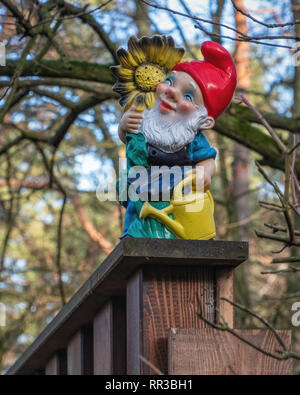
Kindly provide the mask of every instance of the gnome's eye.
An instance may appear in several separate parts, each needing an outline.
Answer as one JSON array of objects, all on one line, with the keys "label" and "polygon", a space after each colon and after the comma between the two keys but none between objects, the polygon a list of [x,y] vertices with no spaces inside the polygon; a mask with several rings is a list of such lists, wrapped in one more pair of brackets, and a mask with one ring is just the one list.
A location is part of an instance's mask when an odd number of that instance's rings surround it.
[{"label": "gnome's eye", "polygon": [[169,77],[168,76],[164,82],[165,83],[168,85],[172,86],[173,84],[173,78]]},{"label": "gnome's eye", "polygon": [[189,93],[190,94],[185,94],[184,97],[185,100],[188,101],[192,102],[193,100],[193,95]]}]

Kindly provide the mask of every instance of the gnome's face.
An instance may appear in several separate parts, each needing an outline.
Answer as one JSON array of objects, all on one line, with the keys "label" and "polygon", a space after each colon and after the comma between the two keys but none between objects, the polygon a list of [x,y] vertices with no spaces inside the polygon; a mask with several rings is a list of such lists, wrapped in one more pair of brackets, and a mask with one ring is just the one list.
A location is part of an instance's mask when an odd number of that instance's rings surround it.
[{"label": "gnome's face", "polygon": [[214,119],[208,116],[208,113],[204,105],[202,94],[200,89],[194,80],[189,74],[179,71],[173,71],[167,78],[164,83],[157,85],[157,99],[154,106],[151,110],[145,110],[144,117],[139,130],[143,134],[148,142],[166,152],[176,152],[192,141],[199,130],[204,129],[212,128],[214,124]]},{"label": "gnome's face", "polygon": [[174,119],[187,118],[201,108],[204,104],[202,94],[200,89],[192,77],[188,74],[184,72],[179,72],[173,71],[166,79],[165,81],[157,86],[157,99],[159,102],[158,106],[161,113],[165,114]]}]

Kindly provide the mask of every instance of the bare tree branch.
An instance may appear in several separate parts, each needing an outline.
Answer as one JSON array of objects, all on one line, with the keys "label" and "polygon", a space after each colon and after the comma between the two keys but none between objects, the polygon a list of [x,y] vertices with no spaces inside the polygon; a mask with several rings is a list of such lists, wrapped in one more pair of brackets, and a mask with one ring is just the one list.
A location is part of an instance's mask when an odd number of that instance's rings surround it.
[{"label": "bare tree branch", "polygon": [[234,0],[231,0],[231,1],[233,5],[236,10],[244,15],[248,18],[259,24],[269,28],[276,28],[280,27],[293,26],[296,24],[300,24],[300,20],[298,20],[291,22],[283,23],[269,24],[259,20],[254,17],[249,13],[245,12],[244,10],[240,8],[236,5]]},{"label": "bare tree branch", "polygon": [[212,327],[219,330],[228,332],[239,339],[244,343],[255,349],[263,354],[271,357],[278,360],[286,360],[291,358],[295,359],[300,360],[300,355],[288,349],[284,342],[273,327],[264,318],[250,310],[245,307],[231,301],[225,298],[220,298],[223,300],[244,311],[258,319],[271,331],[277,340],[280,345],[282,349],[276,353],[269,352],[244,338],[244,337],[237,333],[235,329],[231,329],[226,322],[220,324],[212,321],[206,318],[202,312],[201,305],[199,301],[200,310],[201,311],[197,313],[201,320],[202,320],[207,324]]}]

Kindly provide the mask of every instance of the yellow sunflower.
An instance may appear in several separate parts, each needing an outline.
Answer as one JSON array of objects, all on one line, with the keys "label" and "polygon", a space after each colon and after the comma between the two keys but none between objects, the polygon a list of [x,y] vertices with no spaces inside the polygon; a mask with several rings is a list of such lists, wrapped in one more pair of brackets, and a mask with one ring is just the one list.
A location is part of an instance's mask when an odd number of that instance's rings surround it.
[{"label": "yellow sunflower", "polygon": [[128,44],[128,51],[121,47],[117,52],[121,64],[118,66],[112,66],[111,69],[117,80],[113,87],[114,91],[120,94],[120,103],[124,108],[124,112],[128,110],[135,101],[137,111],[142,111],[146,108],[151,109],[155,101],[155,94],[156,88],[159,83],[164,81],[167,75],[173,68],[176,64],[180,62],[184,54],[184,49],[176,47],[172,37],[156,35],[152,37],[143,37],[139,40],[134,36],[129,39]]}]

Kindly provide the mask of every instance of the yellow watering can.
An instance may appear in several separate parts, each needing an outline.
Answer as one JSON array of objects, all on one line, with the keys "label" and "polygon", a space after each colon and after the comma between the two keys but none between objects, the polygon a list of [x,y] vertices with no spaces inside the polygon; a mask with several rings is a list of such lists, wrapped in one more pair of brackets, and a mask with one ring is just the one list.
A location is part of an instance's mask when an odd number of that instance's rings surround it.
[{"label": "yellow watering can", "polygon": [[[203,192],[196,191],[193,186],[193,182],[196,176],[195,174],[191,174],[176,185],[169,205],[163,209],[159,210],[154,207],[148,202],[144,202],[139,217],[144,219],[148,216],[155,219],[166,226],[177,238],[186,239],[208,240],[216,236],[214,217],[214,202],[211,194],[209,191]],[[183,194],[183,189],[187,186],[189,186],[190,192]],[[167,214],[173,214],[174,218],[173,219]]]}]

